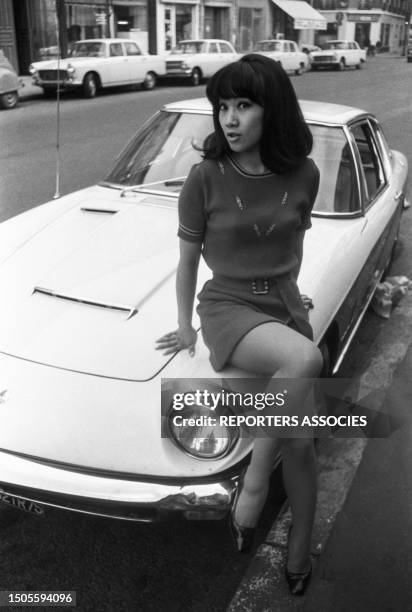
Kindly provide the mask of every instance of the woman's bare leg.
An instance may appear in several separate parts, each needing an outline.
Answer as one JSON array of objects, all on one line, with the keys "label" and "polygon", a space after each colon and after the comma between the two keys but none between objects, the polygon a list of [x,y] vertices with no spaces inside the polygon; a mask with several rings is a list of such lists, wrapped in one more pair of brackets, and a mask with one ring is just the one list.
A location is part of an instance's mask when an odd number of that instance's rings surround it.
[{"label": "woman's bare leg", "polygon": [[[312,439],[293,439],[255,438],[251,461],[245,474],[242,490],[236,506],[236,520],[239,525],[246,527],[256,525],[267,496],[269,479],[276,453],[282,446],[285,484],[291,506],[294,525],[289,551],[289,570],[294,571],[304,571],[307,567],[302,569],[302,563],[307,563],[307,558],[316,500],[316,467]],[[304,336],[280,323],[261,324],[244,336],[233,352],[229,361],[231,365],[255,373],[276,378],[310,379],[318,376],[322,366],[322,358],[320,352],[314,344]],[[295,385],[294,401],[303,403],[309,389],[308,385],[302,380]]]},{"label": "woman's bare leg", "polygon": [[293,526],[289,536],[288,559],[288,570],[292,572],[303,572],[308,570],[308,561],[310,552],[311,538],[316,505],[317,479],[317,473],[316,458],[313,439],[309,438],[285,440],[282,449],[283,464],[282,462],[284,483],[291,509]]}]

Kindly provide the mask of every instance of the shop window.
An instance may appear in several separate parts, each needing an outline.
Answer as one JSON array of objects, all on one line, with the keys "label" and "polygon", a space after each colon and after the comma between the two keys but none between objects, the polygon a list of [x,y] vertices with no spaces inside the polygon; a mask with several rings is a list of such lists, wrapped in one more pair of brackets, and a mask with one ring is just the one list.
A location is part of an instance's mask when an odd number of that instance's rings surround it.
[{"label": "shop window", "polygon": [[137,31],[147,31],[148,25],[147,5],[146,0],[135,0],[133,5],[125,6],[114,5],[114,10],[117,32],[128,32],[132,30]]},{"label": "shop window", "polygon": [[175,7],[176,11],[176,36],[177,42],[188,39],[192,38],[192,7],[185,5],[178,5]]}]

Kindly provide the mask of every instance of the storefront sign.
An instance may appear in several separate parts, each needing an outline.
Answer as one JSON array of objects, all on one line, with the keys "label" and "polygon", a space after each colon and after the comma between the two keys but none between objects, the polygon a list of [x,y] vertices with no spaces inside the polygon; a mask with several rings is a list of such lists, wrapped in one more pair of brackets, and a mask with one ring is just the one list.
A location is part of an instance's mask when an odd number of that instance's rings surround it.
[{"label": "storefront sign", "polygon": [[307,29],[326,30],[327,28],[326,20],[319,20],[305,19],[296,18],[294,21],[294,29]]},{"label": "storefront sign", "polygon": [[347,21],[352,22],[378,22],[380,18],[380,15],[374,14],[368,15],[370,14],[348,14],[347,17]]}]

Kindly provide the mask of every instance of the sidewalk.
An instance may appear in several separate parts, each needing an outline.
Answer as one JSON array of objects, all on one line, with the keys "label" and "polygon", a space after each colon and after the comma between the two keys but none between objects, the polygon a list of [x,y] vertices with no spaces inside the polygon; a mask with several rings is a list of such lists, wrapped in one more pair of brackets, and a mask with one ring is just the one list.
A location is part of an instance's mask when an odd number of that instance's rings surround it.
[{"label": "sidewalk", "polygon": [[[306,612],[412,612],[412,606],[412,393],[412,345],[408,334],[406,354],[393,373],[393,380],[384,396],[385,412],[403,419],[403,425],[386,438],[364,439],[329,439],[331,446],[321,444],[319,466],[319,494],[312,549],[314,571],[311,583],[304,598],[289,596],[283,574],[287,530],[290,518],[287,514],[276,521],[265,542],[258,550],[238,590],[229,607],[227,612],[287,612],[296,610]],[[405,319],[405,324],[412,319],[410,313]]]}]

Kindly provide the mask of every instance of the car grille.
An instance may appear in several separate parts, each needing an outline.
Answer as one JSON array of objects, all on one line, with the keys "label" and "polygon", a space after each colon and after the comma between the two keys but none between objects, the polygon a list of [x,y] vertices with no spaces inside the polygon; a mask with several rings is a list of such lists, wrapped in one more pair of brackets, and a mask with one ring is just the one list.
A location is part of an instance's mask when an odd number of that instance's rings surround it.
[{"label": "car grille", "polygon": [[182,65],[182,62],[178,60],[174,61],[167,61],[166,64],[166,69],[169,70],[174,70],[181,69]]},{"label": "car grille", "polygon": [[39,77],[44,81],[58,81],[58,80],[62,81],[67,79],[68,75],[66,70],[43,70],[39,71]]},{"label": "car grille", "polygon": [[314,62],[318,62],[333,61],[335,60],[335,57],[331,55],[325,55],[323,56],[317,56],[319,57],[314,56],[313,59]]}]

